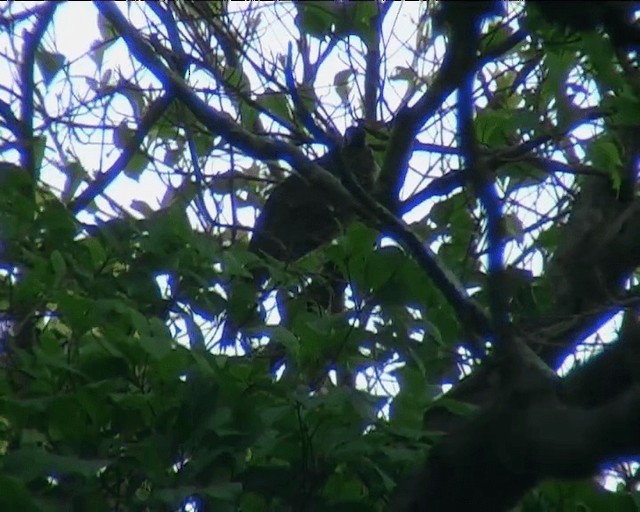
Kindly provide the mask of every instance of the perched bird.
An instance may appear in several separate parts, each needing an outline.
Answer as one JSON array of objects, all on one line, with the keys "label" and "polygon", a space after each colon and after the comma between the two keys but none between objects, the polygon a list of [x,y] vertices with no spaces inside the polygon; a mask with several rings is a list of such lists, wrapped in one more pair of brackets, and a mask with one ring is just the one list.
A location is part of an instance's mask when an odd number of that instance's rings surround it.
[{"label": "perched bird", "polygon": [[[354,220],[356,214],[350,204],[339,204],[320,189],[309,182],[305,177],[298,174],[292,174],[272,190],[256,222],[249,246],[249,250],[260,256],[267,256],[286,263],[293,262],[336,238],[347,225]],[[366,144],[366,131],[361,125],[347,128],[341,145],[314,161],[341,180],[347,171],[354,177],[365,191],[372,192],[378,179],[380,170],[374,158],[371,150]],[[222,344],[227,347],[235,343],[237,335],[237,327],[245,323],[256,306],[248,303],[245,318],[228,319],[223,333]],[[268,276],[266,267],[252,271],[257,288]]]},{"label": "perched bird", "polygon": [[[259,255],[264,254],[283,262],[293,262],[335,238],[346,224],[353,220],[354,212],[348,205],[337,204],[302,176],[293,173],[274,189],[267,200],[256,222],[249,249]],[[379,169],[373,157],[371,149],[366,145],[364,128],[358,126],[347,129],[343,143],[340,147],[315,161],[338,178],[342,178],[344,170],[340,166],[348,167],[346,172],[351,172],[364,190],[372,191],[379,174]]]}]

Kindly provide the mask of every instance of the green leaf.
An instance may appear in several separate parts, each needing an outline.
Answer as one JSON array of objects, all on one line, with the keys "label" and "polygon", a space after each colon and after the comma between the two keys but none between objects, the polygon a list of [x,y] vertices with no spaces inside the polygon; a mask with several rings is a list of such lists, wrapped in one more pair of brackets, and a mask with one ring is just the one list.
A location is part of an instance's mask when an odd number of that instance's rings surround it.
[{"label": "green leaf", "polygon": [[323,39],[328,36],[335,36],[341,38],[350,35],[355,35],[361,37],[366,42],[371,40],[375,30],[375,25],[371,22],[378,12],[375,2],[336,2],[310,1],[296,1],[297,15],[295,19],[296,25],[302,33],[308,34],[319,39]]},{"label": "green leaf", "polygon": [[624,75],[619,70],[616,64],[615,54],[613,46],[609,44],[603,44],[603,40],[602,35],[594,32],[582,34],[583,46],[589,58],[589,62],[593,68],[595,78],[600,84],[605,85],[613,90],[618,90],[624,87],[625,80]]},{"label": "green leaf", "polygon": [[343,104],[349,104],[349,96],[351,89],[351,83],[354,76],[354,72],[351,68],[347,68],[347,69],[340,71],[335,74],[333,83],[337,93]]},{"label": "green leaf", "polygon": [[633,496],[627,493],[613,493],[597,487],[590,482],[562,482],[552,481],[540,485],[537,490],[530,492],[522,502],[522,510],[561,510],[565,512],[607,512],[611,511],[622,512],[637,512],[639,507],[634,503]]},{"label": "green leaf", "polygon": [[323,491],[331,503],[352,502],[356,502],[364,497],[365,491],[363,483],[358,478],[353,475],[346,474],[341,472],[332,474],[328,480]]},{"label": "green leaf", "polygon": [[140,119],[142,114],[146,110],[147,102],[144,92],[133,82],[128,88],[120,81],[118,92],[120,95],[124,96],[131,106],[133,113],[134,119]]},{"label": "green leaf", "polygon": [[620,126],[637,127],[638,123],[638,116],[640,116],[640,101],[632,91],[625,87],[622,92],[614,96],[607,97],[603,102],[612,113],[611,118],[614,125]]},{"label": "green leaf", "polygon": [[0,475],[0,510],[4,510],[9,511],[14,510],[18,510],[22,512],[40,512],[43,510],[37,506],[32,497],[32,492],[26,486],[24,482],[14,476]]},{"label": "green leaf", "polygon": [[282,344],[291,355],[296,359],[298,358],[300,350],[300,340],[289,330],[281,326],[267,326],[260,329],[260,331],[270,335],[268,336],[274,341]]},{"label": "green leaf", "polygon": [[75,160],[65,165],[63,170],[65,177],[65,182],[61,197],[61,199],[65,202],[69,201],[75,194],[80,186],[88,176],[87,170],[83,167],[81,162]]},{"label": "green leaf", "polygon": [[525,187],[531,187],[536,186],[545,181],[548,177],[548,173],[535,166],[523,161],[519,162],[516,161],[503,168],[500,175],[507,178],[506,185],[509,192],[515,191]]},{"label": "green leaf", "polygon": [[96,476],[98,471],[108,464],[108,460],[100,460],[82,459],[78,457],[57,455],[38,448],[19,448],[6,455],[4,459],[4,465],[7,470],[26,481],[32,481],[37,478],[45,478],[51,476],[75,475],[85,478],[91,478]]},{"label": "green leaf", "polygon": [[418,79],[417,73],[413,68],[404,66],[395,66],[394,71],[390,77],[391,80],[406,81],[413,85],[417,83]]},{"label": "green leaf", "polygon": [[508,214],[504,216],[504,223],[506,234],[509,238],[521,241],[524,234],[524,227],[517,215],[513,214]]},{"label": "green leaf", "polygon": [[34,167],[33,171],[35,176],[39,176],[42,168],[42,162],[47,145],[47,136],[41,136],[33,138],[32,146],[34,161]]},{"label": "green leaf", "polygon": [[89,56],[95,63],[97,68],[101,70],[104,58],[104,55],[109,48],[115,44],[115,41],[96,40],[91,43],[91,48],[89,52]]},{"label": "green leaf", "polygon": [[622,167],[622,158],[617,145],[608,138],[604,137],[600,137],[595,140],[587,147],[587,155],[594,167],[608,171],[613,173]]},{"label": "green leaf", "polygon": [[256,99],[257,103],[279,119],[288,121],[291,120],[291,110],[287,99],[287,95],[278,91],[267,91],[264,93],[259,95]]},{"label": "green leaf", "polygon": [[42,74],[45,85],[47,88],[60,70],[67,65],[66,57],[62,54],[53,52],[49,52],[40,48],[36,52],[35,58],[39,69]]},{"label": "green leaf", "polygon": [[67,268],[66,263],[62,255],[59,250],[55,250],[51,253],[50,259],[54,273],[56,286],[60,283],[65,276],[67,272]]},{"label": "green leaf", "polygon": [[295,3],[297,9],[296,24],[301,32],[321,39],[331,34],[333,26],[336,20],[334,11],[330,2],[318,1],[299,1]]},{"label": "green leaf", "polygon": [[242,484],[235,482],[230,482],[226,483],[216,484],[208,486],[203,489],[204,494],[212,498],[228,501],[236,499],[238,495],[242,489]]},{"label": "green leaf", "polygon": [[133,138],[135,134],[135,130],[129,128],[126,122],[123,122],[114,128],[113,133],[113,142],[116,147],[120,149],[124,148],[130,143]]},{"label": "green leaf", "polygon": [[507,135],[511,128],[509,122],[509,113],[503,110],[496,110],[487,108],[479,111],[474,122],[475,127],[479,142],[491,147],[499,147],[507,144]]},{"label": "green leaf", "polygon": [[124,170],[124,174],[128,177],[132,179],[138,180],[143,172],[147,167],[150,162],[148,157],[144,154],[138,151],[136,151],[131,158],[128,163]]},{"label": "green leaf", "polygon": [[98,19],[97,21],[99,32],[105,42],[118,37],[118,33],[116,32],[115,28],[108,19],[104,17],[101,13],[98,13]]},{"label": "green leaf", "polygon": [[240,114],[242,125],[246,127],[253,127],[259,116],[259,111],[252,105],[247,104],[246,102],[242,101],[240,104]]}]

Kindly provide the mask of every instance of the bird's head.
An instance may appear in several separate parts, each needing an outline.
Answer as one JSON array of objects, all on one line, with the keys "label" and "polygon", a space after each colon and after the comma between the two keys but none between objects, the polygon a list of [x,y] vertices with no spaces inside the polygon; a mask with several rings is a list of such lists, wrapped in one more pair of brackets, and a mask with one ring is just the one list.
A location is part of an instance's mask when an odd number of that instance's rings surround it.
[{"label": "bird's head", "polygon": [[366,143],[366,129],[360,122],[358,125],[349,127],[345,132],[342,153],[342,165],[345,165],[353,174],[363,188],[368,191],[372,191],[375,184],[379,176],[380,170],[374,158],[372,150]]},{"label": "bird's head", "polygon": [[350,127],[345,131],[344,140],[344,146],[352,148],[364,148],[366,140],[366,132],[363,126],[359,125]]}]

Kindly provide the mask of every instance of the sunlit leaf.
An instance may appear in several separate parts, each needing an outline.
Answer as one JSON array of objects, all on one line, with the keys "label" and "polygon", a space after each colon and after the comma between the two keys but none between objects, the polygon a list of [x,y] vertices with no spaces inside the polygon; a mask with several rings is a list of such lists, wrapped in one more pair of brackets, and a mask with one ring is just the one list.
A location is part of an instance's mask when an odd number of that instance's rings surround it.
[{"label": "sunlit leaf", "polygon": [[36,53],[36,62],[43,77],[46,86],[49,86],[55,77],[67,64],[67,58],[62,54],[58,53],[54,53],[39,49]]}]

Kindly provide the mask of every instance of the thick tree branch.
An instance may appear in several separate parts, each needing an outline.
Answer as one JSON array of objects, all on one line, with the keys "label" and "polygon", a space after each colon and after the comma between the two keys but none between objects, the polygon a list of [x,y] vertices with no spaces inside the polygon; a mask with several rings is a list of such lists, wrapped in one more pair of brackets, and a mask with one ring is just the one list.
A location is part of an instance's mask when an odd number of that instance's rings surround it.
[{"label": "thick tree branch", "polygon": [[366,63],[364,91],[364,119],[368,121],[376,121],[376,111],[379,89],[382,83],[380,79],[380,75],[381,59],[380,50],[382,27],[385,17],[393,3],[389,2],[387,3],[377,3],[378,10],[376,16],[371,20],[374,28],[371,32],[371,37],[366,42],[367,52],[365,58]]},{"label": "thick tree branch", "polygon": [[599,406],[616,397],[635,384],[640,384],[640,375],[637,370],[640,366],[640,324],[635,311],[638,307],[631,307],[626,311],[617,340],[603,347],[602,353],[573,369],[562,381],[562,398],[565,403],[585,407]]},{"label": "thick tree branch", "polygon": [[[467,70],[467,76],[462,80],[458,95],[458,139],[465,163],[471,171],[467,173],[469,181],[485,210],[487,223],[489,306],[494,333],[494,347],[502,356],[506,355],[505,351],[510,345],[510,321],[508,311],[509,299],[505,280],[503,259],[504,249],[504,231],[502,223],[502,206],[496,192],[491,169],[479,158],[474,123],[475,102],[473,92],[480,32],[480,24],[485,13],[480,10],[477,16],[471,16],[464,12],[460,13],[456,7],[449,7],[450,12],[457,18],[452,30],[451,52],[456,56],[459,68]],[[511,358],[504,363],[512,364]]]},{"label": "thick tree branch", "polygon": [[[394,120],[384,162],[382,168],[381,181],[387,195],[382,201],[389,209],[395,213],[399,212],[398,195],[400,184],[404,182],[406,171],[411,155],[412,146],[421,128],[459,84],[465,74],[465,70],[457,66],[455,59],[448,47],[442,65],[433,82],[423,96],[411,107],[404,107],[399,111]],[[522,31],[517,31],[506,39],[502,43],[491,48],[486,54],[478,57],[481,65],[507,52],[522,42],[527,34]]]},{"label": "thick tree branch", "polygon": [[46,30],[51,22],[58,4],[53,2],[38,13],[36,22],[32,31],[26,33],[23,49],[23,60],[20,67],[20,88],[22,97],[20,104],[20,136],[18,141],[21,157],[21,165],[24,171],[28,172],[35,181],[37,169],[35,168],[34,139],[33,127],[34,115],[34,95],[35,91],[34,72],[36,53]]},{"label": "thick tree branch", "polygon": [[432,510],[452,512],[467,511],[471,502],[476,510],[500,512],[508,510],[530,489],[539,482],[548,478],[573,479],[591,477],[605,461],[640,453],[640,387],[634,387],[607,404],[593,408],[568,407],[561,403],[550,388],[538,395],[528,396],[507,393],[496,400],[493,404],[459,427],[431,449],[424,467],[416,477],[412,485],[403,490],[398,501],[390,510],[419,512]]},{"label": "thick tree branch", "polygon": [[363,192],[356,197],[363,205],[355,203],[351,194],[341,185],[340,181],[318,165],[312,162],[298,149],[281,141],[254,136],[242,128],[230,118],[214,110],[190,90],[180,77],[165,68],[153,52],[130,26],[120,12],[110,4],[100,2],[97,7],[125,38],[133,53],[168,88],[174,88],[178,97],[207,128],[254,157],[264,160],[269,159],[283,159],[313,184],[319,186],[336,201],[351,204],[366,218],[373,219],[382,226],[388,227],[391,233],[416,259],[429,275],[454,308],[464,325],[470,326],[471,330],[484,336],[489,331],[486,317],[478,305],[469,299],[466,291],[451,272],[439,262],[436,256],[409,230],[405,224]]},{"label": "thick tree branch", "polygon": [[349,201],[351,196],[340,184],[339,180],[331,175],[319,166],[314,164],[297,148],[281,141],[253,135],[240,126],[227,115],[216,111],[199,98],[179,76],[166,68],[157,57],[152,49],[128,23],[122,14],[113,5],[106,3],[97,3],[96,7],[114,26],[122,34],[133,53],[156,77],[167,89],[175,89],[176,97],[188,107],[197,119],[213,133],[221,136],[230,144],[261,160],[280,159],[287,161],[294,168],[312,182],[326,189],[339,200]]},{"label": "thick tree branch", "polygon": [[[500,166],[523,160],[536,164],[541,169],[550,174],[555,171],[575,173],[591,173],[603,175],[605,173],[588,166],[577,168],[571,165],[531,155],[538,148],[554,140],[565,136],[580,125],[585,122],[603,118],[605,114],[599,109],[582,109],[570,124],[561,130],[541,135],[522,142],[517,145],[500,148],[482,153],[482,158],[487,169],[499,170]],[[459,169],[434,179],[423,189],[400,203],[400,212],[405,213],[420,205],[425,201],[434,197],[446,195],[463,186],[467,179],[467,169]],[[461,155],[461,148],[444,148],[419,142],[415,142],[412,150],[420,150],[444,154]]]},{"label": "thick tree branch", "polygon": [[411,149],[420,129],[426,121],[453,91],[463,75],[463,70],[457,69],[453,59],[445,57],[444,64],[427,92],[413,107],[405,107],[398,112],[393,124],[381,173],[382,188],[388,196],[383,198],[383,203],[394,212],[399,211],[398,198],[400,185],[403,181],[411,154]]}]

